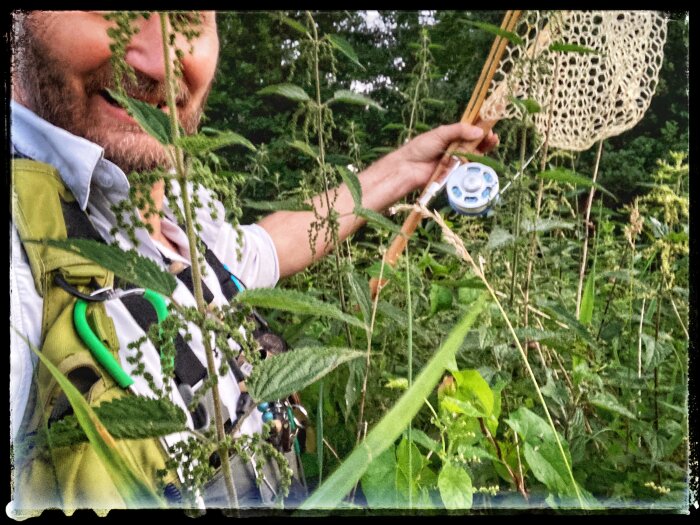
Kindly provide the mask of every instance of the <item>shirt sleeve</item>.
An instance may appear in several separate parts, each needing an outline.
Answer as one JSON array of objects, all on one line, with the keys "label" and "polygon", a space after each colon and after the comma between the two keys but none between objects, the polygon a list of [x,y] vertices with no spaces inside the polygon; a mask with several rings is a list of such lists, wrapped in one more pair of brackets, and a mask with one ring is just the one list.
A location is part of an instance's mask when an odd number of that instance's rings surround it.
[{"label": "shirt sleeve", "polygon": [[[275,286],[279,279],[279,263],[277,253],[272,238],[264,229],[256,224],[240,226],[236,229],[224,219],[225,213],[223,206],[208,190],[200,187],[198,196],[202,206],[197,208],[196,215],[202,229],[200,233],[202,239],[222,263],[226,264],[230,271],[248,288],[270,288]],[[212,218],[211,212],[212,206],[216,211],[216,218]]]}]

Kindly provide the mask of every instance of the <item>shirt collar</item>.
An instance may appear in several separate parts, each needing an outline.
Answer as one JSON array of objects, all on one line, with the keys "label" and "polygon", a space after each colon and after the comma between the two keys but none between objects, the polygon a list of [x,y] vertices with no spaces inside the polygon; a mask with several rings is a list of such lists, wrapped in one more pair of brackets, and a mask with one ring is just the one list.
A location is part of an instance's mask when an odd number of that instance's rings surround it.
[{"label": "shirt collar", "polygon": [[63,181],[73,194],[83,211],[87,206],[90,195],[91,184],[96,184],[113,203],[128,197],[129,184],[126,175],[118,166],[104,158],[104,149],[91,141],[73,134],[48,122],[14,100],[11,100],[11,140],[13,149],[22,155],[37,161],[52,165],[58,170]]}]

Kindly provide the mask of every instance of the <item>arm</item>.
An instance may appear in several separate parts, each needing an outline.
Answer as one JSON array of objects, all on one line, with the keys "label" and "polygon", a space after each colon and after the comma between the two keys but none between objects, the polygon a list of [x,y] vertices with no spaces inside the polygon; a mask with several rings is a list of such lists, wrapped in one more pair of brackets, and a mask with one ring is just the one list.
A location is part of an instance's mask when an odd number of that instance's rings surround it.
[{"label": "arm", "polygon": [[[449,144],[459,140],[469,141],[479,139],[484,133],[479,127],[458,123],[439,127],[418,136],[400,148],[378,160],[358,175],[362,190],[363,207],[381,212],[414,190],[424,186]],[[271,236],[278,254],[281,278],[302,270],[328,253],[332,248],[332,243],[325,241],[325,231],[319,232],[313,258],[308,238],[309,227],[315,219],[313,212],[300,212],[280,211],[265,217],[258,222]],[[337,188],[338,194],[334,207],[339,216],[339,240],[343,240],[354,232],[364,223],[364,219],[352,214],[354,203],[348,187],[344,183]],[[325,194],[319,194],[312,199],[310,204],[323,216],[327,216]],[[481,143],[480,151],[488,151],[498,143],[497,137],[491,132]],[[331,189],[331,203],[333,197]]]}]

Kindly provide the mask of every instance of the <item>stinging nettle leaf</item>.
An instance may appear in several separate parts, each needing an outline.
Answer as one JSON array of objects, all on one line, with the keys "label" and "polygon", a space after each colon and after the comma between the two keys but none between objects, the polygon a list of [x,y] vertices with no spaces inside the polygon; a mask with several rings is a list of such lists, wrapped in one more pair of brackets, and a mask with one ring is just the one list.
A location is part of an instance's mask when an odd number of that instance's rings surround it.
[{"label": "stinging nettle leaf", "polygon": [[243,206],[249,208],[267,211],[313,211],[312,206],[307,203],[299,201],[295,199],[287,199],[287,200],[271,202],[245,200],[241,201]]},{"label": "stinging nettle leaf", "polygon": [[501,248],[510,244],[516,239],[511,233],[504,229],[497,226],[493,228],[490,234],[486,247],[487,250],[495,250]]},{"label": "stinging nettle leaf", "polygon": [[163,270],[153,261],[140,255],[134,250],[125,251],[118,247],[87,239],[67,239],[61,240],[27,241],[28,242],[41,243],[82,256],[113,272],[119,278],[141,287],[148,288],[163,295],[170,296],[177,286],[177,282],[173,275]]},{"label": "stinging nettle leaf", "polygon": [[563,182],[586,187],[594,187],[615,200],[618,200],[614,195],[598,183],[584,176],[579,175],[571,170],[563,168],[556,168],[554,169],[538,173],[537,176],[547,180],[552,180],[558,182]]},{"label": "stinging nettle leaf", "polygon": [[107,89],[111,97],[116,100],[143,129],[150,135],[157,139],[160,143],[165,145],[172,144],[172,129],[168,115],[159,109],[149,104],[119,93],[113,90]]},{"label": "stinging nettle leaf", "polygon": [[299,140],[289,141],[288,144],[289,146],[293,147],[308,156],[314,159],[318,158],[318,152],[310,145],[305,142]]},{"label": "stinging nettle leaf", "polygon": [[314,315],[333,318],[364,329],[365,325],[361,320],[345,313],[334,305],[327,303],[308,295],[293,290],[279,289],[248,289],[235,296],[237,300],[255,307],[268,308],[286,311],[304,315]]},{"label": "stinging nettle leaf", "polygon": [[544,232],[556,229],[571,229],[575,228],[575,223],[553,219],[539,218],[533,223],[533,219],[526,218],[521,221],[521,227],[525,233],[529,233],[535,231],[540,232]]},{"label": "stinging nettle leaf", "polygon": [[592,318],[595,300],[595,272],[593,267],[586,280],[581,300],[579,316],[579,321],[584,325],[590,325]]},{"label": "stinging nettle leaf", "polygon": [[401,233],[401,228],[385,217],[381,214],[370,209],[363,208],[353,210],[355,214],[367,220],[368,222],[387,230],[397,233]]},{"label": "stinging nettle leaf", "polygon": [[246,138],[234,132],[226,131],[210,135],[202,133],[181,137],[176,141],[176,145],[180,146],[188,153],[192,155],[197,155],[225,147],[235,145],[241,145],[253,151],[256,150],[255,146]]},{"label": "stinging nettle leaf", "polygon": [[514,104],[522,109],[529,114],[539,113],[541,110],[541,105],[531,98],[521,99],[513,96],[509,96],[508,99]]},{"label": "stinging nettle leaf", "polygon": [[621,415],[630,419],[637,420],[636,416],[616,398],[608,392],[598,392],[589,398],[590,403],[599,408]]},{"label": "stinging nettle leaf", "polygon": [[465,158],[471,162],[477,162],[485,165],[491,168],[498,173],[505,173],[506,171],[505,166],[494,159],[487,156],[480,155],[473,153],[467,152],[463,152],[455,151],[453,154],[459,157]]},{"label": "stinging nettle leaf", "polygon": [[318,380],[333,370],[342,363],[365,356],[365,352],[344,348],[328,348],[311,347],[300,348],[277,355],[269,357],[255,366],[246,383],[250,395],[258,402],[269,401],[286,398],[291,394],[302,389]]},{"label": "stinging nettle leaf", "polygon": [[356,174],[343,166],[337,166],[339,172],[344,182],[347,186],[352,196],[355,207],[355,209],[362,209],[362,190],[360,182]]},{"label": "stinging nettle leaf", "polygon": [[304,25],[297,21],[286,16],[282,16],[281,21],[290,27],[294,29],[300,33],[308,36],[308,32]]},{"label": "stinging nettle leaf", "polygon": [[583,46],[574,44],[568,44],[560,42],[553,42],[549,47],[549,51],[564,52],[571,52],[583,54],[600,54],[597,50]]},{"label": "stinging nettle leaf", "polygon": [[301,87],[288,83],[283,83],[265,87],[258,91],[257,94],[262,95],[278,95],[299,102],[304,102],[312,100]]},{"label": "stinging nettle leaf", "polygon": [[327,101],[327,104],[337,103],[337,102],[357,105],[374,107],[376,109],[380,111],[386,111],[376,102],[367,96],[344,89],[342,90],[337,90],[334,94],[332,98]]},{"label": "stinging nettle leaf", "polygon": [[524,43],[521,37],[514,33],[504,30],[497,26],[490,24],[482,22],[472,21],[467,20],[465,23],[471,25],[488,32],[504,38],[517,45],[523,45]]},{"label": "stinging nettle leaf", "polygon": [[360,62],[356,53],[348,41],[343,38],[337,35],[332,34],[328,34],[327,37],[331,44],[348,58],[355,64],[364,70],[364,66]]}]

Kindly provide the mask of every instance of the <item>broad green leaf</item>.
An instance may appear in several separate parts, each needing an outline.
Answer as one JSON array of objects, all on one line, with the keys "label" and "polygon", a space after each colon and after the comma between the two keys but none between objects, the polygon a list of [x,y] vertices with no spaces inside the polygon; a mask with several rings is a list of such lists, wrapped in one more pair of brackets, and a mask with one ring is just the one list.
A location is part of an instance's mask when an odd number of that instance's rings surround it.
[{"label": "broad green leaf", "polygon": [[569,327],[574,329],[578,335],[582,337],[587,343],[595,348],[596,344],[587,327],[582,324],[570,313],[555,303],[548,302],[538,303],[538,308],[550,316],[568,325]]},{"label": "broad green leaf", "polygon": [[585,187],[594,187],[615,200],[617,200],[614,195],[598,183],[584,176],[578,174],[571,170],[564,168],[556,168],[554,169],[538,173],[537,176],[546,180],[552,180],[558,182],[562,182]]},{"label": "broad green leaf", "polygon": [[465,510],[472,508],[473,494],[472,482],[469,474],[462,468],[447,461],[442,468],[438,477],[438,486],[441,498],[444,504],[446,509]]},{"label": "broad green leaf", "polygon": [[[380,299],[377,305],[377,312],[392,320],[396,323],[402,328],[406,326],[408,322],[406,312],[385,301]],[[384,274],[386,277],[387,273],[385,270]]]},{"label": "broad green leaf", "polygon": [[406,128],[405,124],[401,123],[389,123],[382,127],[382,131],[396,131],[403,130]]},{"label": "broad green leaf", "polygon": [[598,54],[598,52],[594,49],[574,44],[568,44],[560,42],[553,42],[549,47],[549,51],[562,52],[571,52],[583,54],[590,54],[588,53]]},{"label": "broad green leaf", "polygon": [[595,301],[595,266],[593,266],[588,276],[587,276],[581,300],[579,315],[579,321],[584,325],[590,325],[592,318]]},{"label": "broad green leaf", "polygon": [[495,226],[489,235],[489,238],[485,248],[488,250],[495,250],[501,248],[510,244],[516,239],[511,233],[504,229],[498,226]]},{"label": "broad green leaf", "polygon": [[490,416],[493,412],[494,404],[494,396],[492,391],[488,384],[477,370],[462,370],[464,371],[453,372],[458,388],[458,394],[466,400],[479,407],[486,417]]},{"label": "broad green leaf", "polygon": [[524,43],[522,39],[517,34],[502,29],[498,26],[492,24],[481,22],[466,20],[465,23],[471,25],[488,32],[493,34],[504,38],[517,45],[523,45]]},{"label": "broad green leaf", "polygon": [[298,140],[288,142],[288,145],[298,150],[313,159],[318,158],[318,152],[311,146],[305,142]]},{"label": "broad green leaf", "polygon": [[308,35],[308,32],[305,26],[299,22],[286,16],[282,16],[281,21],[290,27],[294,29],[300,33],[304,35]]},{"label": "broad green leaf", "polygon": [[494,159],[490,157],[467,152],[463,152],[455,151],[453,154],[456,156],[464,158],[471,162],[477,162],[485,165],[491,168],[498,173],[501,174],[505,173],[507,171],[504,165],[500,163]]},{"label": "broad green leaf", "polygon": [[365,219],[370,223],[390,231],[401,234],[401,227],[391,221],[381,214],[373,210],[366,208],[354,209],[355,214]]},{"label": "broad green leaf", "polygon": [[256,92],[259,95],[278,95],[294,101],[301,102],[311,101],[311,99],[301,87],[288,83],[281,83],[283,84],[270,85]]},{"label": "broad green leaf", "polygon": [[441,100],[432,98],[424,98],[422,101],[424,104],[429,105],[436,107],[443,107],[445,104],[445,102]]},{"label": "broad green leaf", "polygon": [[[525,407],[520,407],[509,415],[505,422],[519,435],[524,442],[524,456],[535,477],[554,493],[571,496],[576,495],[577,488],[571,478],[551,427],[545,420]],[[560,434],[559,438],[567,461],[571,466],[571,457],[567,443]]]},{"label": "broad green leaf", "polygon": [[468,417],[485,417],[486,415],[482,408],[474,405],[471,401],[463,400],[453,396],[444,396],[440,402],[441,407],[451,413],[456,414],[462,414]]},{"label": "broad green leaf", "polygon": [[272,201],[274,202],[245,200],[241,201],[243,206],[249,208],[267,211],[278,211],[282,210],[287,211],[314,211],[311,205],[307,203],[298,201],[297,199],[288,199],[283,201]]},{"label": "broad green leaf", "polygon": [[369,294],[369,290],[366,281],[363,282],[357,274],[353,272],[349,272],[347,275],[351,291],[362,312],[363,320],[368,327],[371,321],[372,303]]},{"label": "broad green leaf", "polygon": [[164,506],[164,501],[155,494],[138,473],[138,468],[119,449],[119,445],[101,422],[97,415],[74,385],[47,358],[25,339],[28,345],[38,357],[60,386],[72,407],[75,415],[95,453],[111,478],[117,491],[128,508],[159,507]]},{"label": "broad green leaf", "polygon": [[[157,399],[135,396],[128,396],[105,402],[93,409],[99,419],[111,435],[118,439],[138,439],[164,436],[172,433],[186,430],[186,416],[182,410],[167,399]],[[75,415],[69,415],[49,426],[50,440],[52,446],[68,446],[88,440]]]},{"label": "broad green leaf", "polygon": [[473,324],[486,303],[487,296],[485,292],[450,332],[447,338],[416,378],[411,388],[402,395],[393,407],[374,427],[365,438],[323,484],[302,503],[300,510],[323,508],[335,508],[352,489],[363,474],[372,460],[387,450],[400,435],[423,405],[425,400],[433,390],[440,379],[448,363],[453,360],[456,353]]},{"label": "broad green leaf", "polygon": [[356,209],[362,209],[362,190],[360,182],[356,174],[343,166],[337,166],[338,170],[344,182],[347,186],[352,196],[355,208]]},{"label": "broad green leaf", "polygon": [[180,146],[188,153],[192,155],[197,155],[232,145],[241,145],[255,152],[255,146],[248,140],[239,134],[229,131],[224,132],[218,132],[213,135],[200,133],[181,137],[176,141],[176,145]]},{"label": "broad green leaf", "polygon": [[398,504],[396,486],[396,477],[397,467],[394,444],[392,444],[377,457],[368,464],[366,471],[361,478],[361,483],[362,491],[367,501],[368,507],[372,509],[387,508],[396,508]]},{"label": "broad green leaf", "polygon": [[384,111],[384,108],[367,96],[344,89],[342,90],[337,90],[331,99],[327,101],[327,104],[336,103],[338,102],[357,105],[374,107],[376,110]]},{"label": "broad green leaf", "polygon": [[521,227],[526,234],[534,231],[543,232],[559,229],[571,229],[575,228],[575,223],[553,219],[540,218],[533,222],[531,218],[526,218],[521,221]]},{"label": "broad green leaf", "polygon": [[[428,450],[434,452],[432,453],[437,453],[441,451],[441,446],[439,442],[429,436],[424,432],[420,429],[412,428],[411,431],[411,437],[414,443],[416,443],[424,447]],[[407,438],[408,430],[403,431],[403,436]]]},{"label": "broad green leaf", "polygon": [[350,44],[343,38],[337,35],[333,34],[326,34],[328,39],[333,46],[348,58],[355,64],[364,70],[364,66],[361,64],[355,51]]},{"label": "broad green leaf", "polygon": [[604,392],[598,392],[590,397],[589,401],[595,406],[602,409],[621,415],[630,419],[637,420],[636,416],[626,407],[611,394],[608,392],[602,391]]},{"label": "broad green leaf", "polygon": [[122,94],[107,88],[108,93],[128,112],[147,133],[157,139],[160,143],[165,145],[172,144],[172,130],[169,116],[159,109],[149,104]]},{"label": "broad green leaf", "polygon": [[361,328],[365,328],[364,323],[355,317],[347,314],[334,305],[327,303],[308,295],[293,290],[279,289],[248,289],[236,295],[236,300],[250,305],[254,307],[275,309],[291,312],[302,315],[313,315],[333,318]]},{"label": "broad green leaf", "polygon": [[115,246],[92,240],[84,239],[67,239],[62,240],[28,241],[26,242],[38,242],[79,255],[94,262],[108,270],[112,271],[117,277],[141,287],[148,288],[163,295],[170,296],[173,292],[177,285],[176,279],[169,273],[163,270],[153,261],[140,255],[134,250],[125,251]]},{"label": "broad green leaf", "polygon": [[417,501],[419,493],[419,486],[418,486],[420,474],[426,464],[424,459],[417,446],[404,437],[399,444],[396,451],[397,468],[396,475],[396,486],[401,504],[405,505],[408,501],[407,497],[410,491],[413,501]]},{"label": "broad green leaf", "polygon": [[438,285],[432,282],[430,290],[430,316],[435,315],[437,312],[450,309],[453,302],[453,294],[449,289]]},{"label": "broad green leaf", "polygon": [[286,398],[291,394],[298,391],[315,382],[343,363],[350,360],[365,356],[364,352],[343,348],[317,347],[300,348],[277,355],[270,356],[255,366],[251,374],[246,381],[247,388],[252,398],[257,402],[269,401]]},{"label": "broad green leaf", "polygon": [[528,98],[524,99],[516,98],[518,97],[509,96],[508,98],[511,103],[521,108],[525,113],[530,114],[539,113],[541,110],[541,106],[533,99]]},{"label": "broad green leaf", "polygon": [[355,404],[361,392],[362,382],[364,377],[364,373],[366,369],[366,361],[362,360],[351,360],[348,365],[349,372],[346,384],[344,400],[345,402],[345,421],[347,421],[350,414],[350,410]]}]

